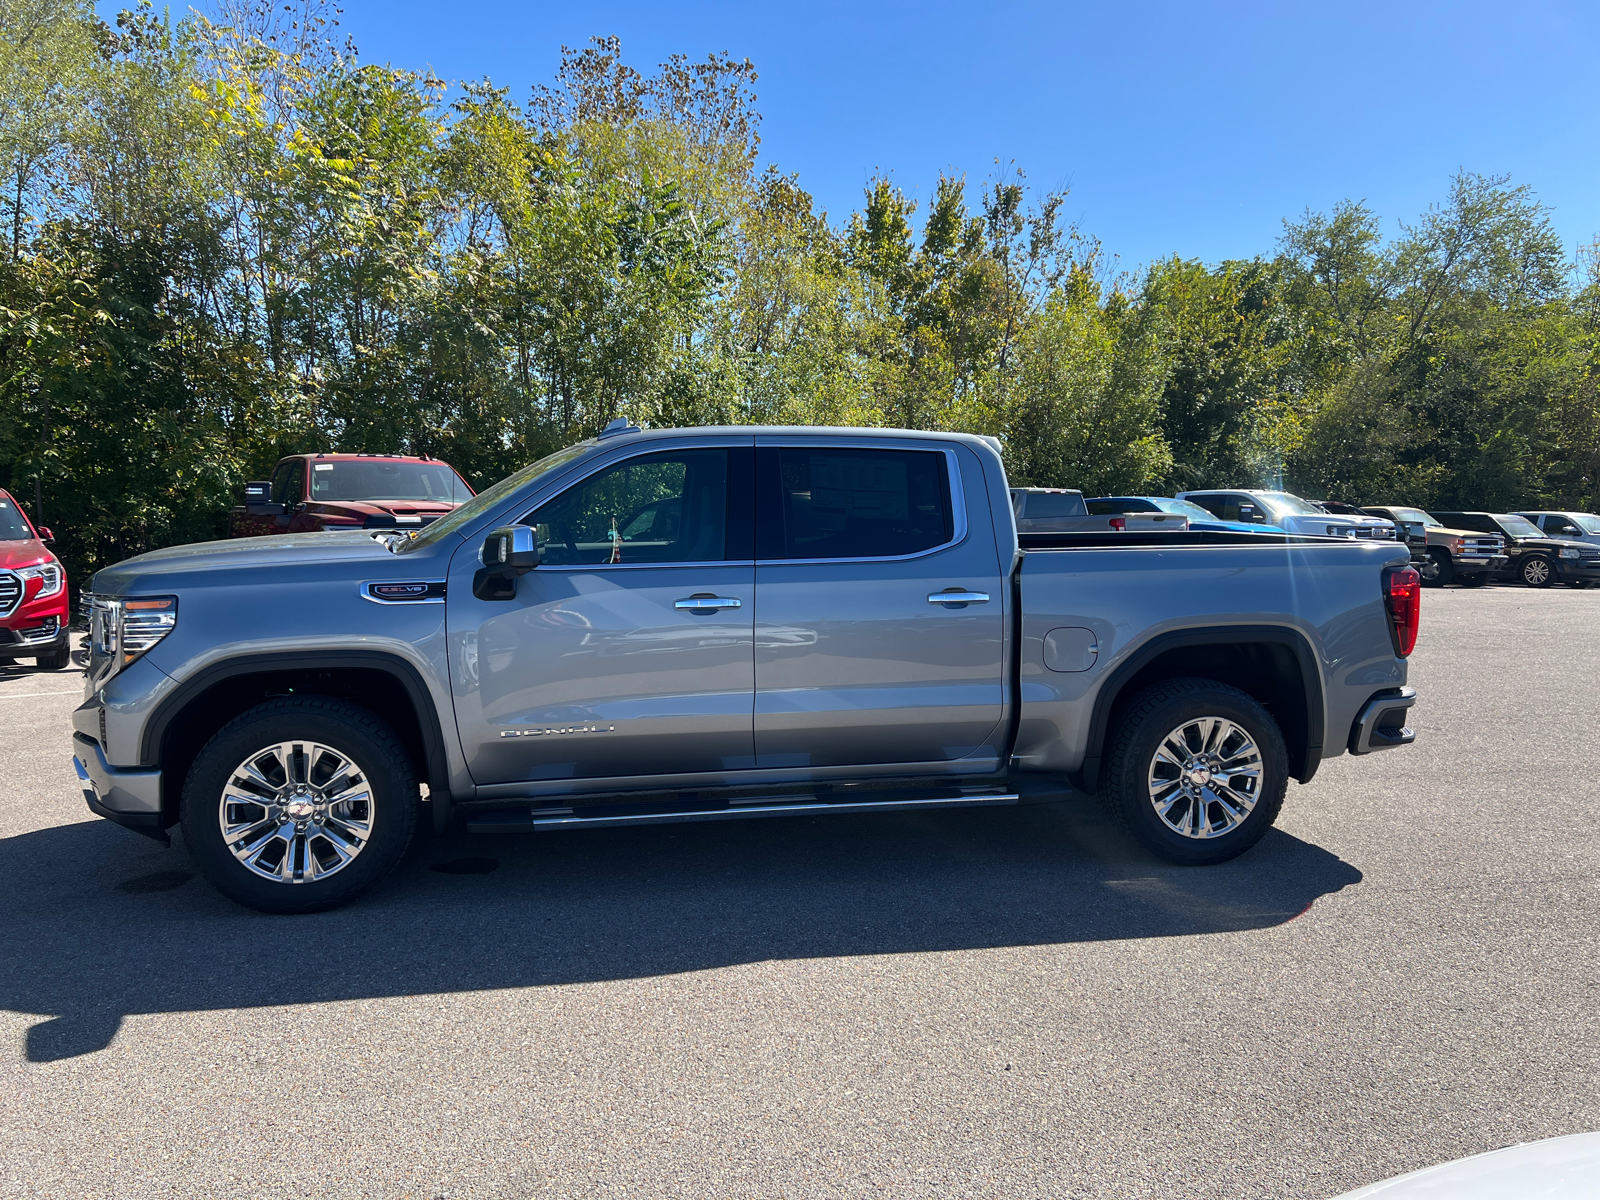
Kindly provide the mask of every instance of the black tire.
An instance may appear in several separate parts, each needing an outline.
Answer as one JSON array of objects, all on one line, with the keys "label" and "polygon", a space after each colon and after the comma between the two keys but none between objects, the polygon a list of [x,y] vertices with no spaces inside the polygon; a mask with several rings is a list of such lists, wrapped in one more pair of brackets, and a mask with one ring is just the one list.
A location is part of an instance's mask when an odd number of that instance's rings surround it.
[{"label": "black tire", "polygon": [[1455,574],[1454,564],[1447,551],[1437,548],[1429,548],[1428,555],[1434,572],[1431,578],[1426,572],[1421,572],[1423,586],[1440,587],[1448,585],[1454,580]]},{"label": "black tire", "polygon": [[1518,577],[1527,586],[1539,588],[1548,587],[1557,578],[1557,570],[1553,561],[1542,555],[1529,555],[1524,557],[1518,568]]},{"label": "black tire", "polygon": [[58,671],[66,668],[70,665],[71,647],[65,645],[47,655],[36,656],[35,661],[37,669],[43,671]]},{"label": "black tire", "polygon": [[[1158,857],[1182,865],[1205,865],[1231,860],[1254,846],[1272,825],[1282,806],[1288,782],[1287,753],[1281,731],[1262,705],[1243,691],[1206,678],[1181,678],[1150,685],[1119,707],[1110,736],[1100,792],[1102,801],[1136,839]],[[1223,717],[1250,737],[1259,753],[1261,773],[1254,792],[1254,807],[1230,829],[1204,837],[1188,836],[1175,830],[1158,812],[1150,783],[1158,749],[1188,722]],[[1206,827],[1213,825],[1211,812],[1226,817],[1219,804],[1204,804]]]},{"label": "black tire", "polygon": [[[197,866],[218,890],[239,903],[263,912],[283,914],[323,911],[345,905],[375,886],[400,862],[412,837],[420,801],[418,785],[410,757],[390,727],[372,713],[346,701],[319,697],[289,697],[266,702],[233,719],[208,741],[191,767],[182,796],[180,815],[186,847]],[[326,866],[339,853],[314,816],[293,827],[307,831],[294,839],[287,807],[278,809],[280,820],[264,804],[252,832],[264,830],[256,846],[277,838],[274,827],[286,828],[285,847],[277,862],[304,865],[311,876],[324,869],[325,877],[299,881],[265,877],[236,857],[224,835],[223,814],[241,812],[240,822],[256,821],[249,804],[223,807],[224,788],[240,795],[234,772],[257,754],[277,745],[314,742],[345,758],[351,770],[334,767],[336,778],[355,790],[354,808],[338,819],[365,821],[368,835],[344,865]],[[301,758],[296,770],[313,783],[317,764]],[[352,827],[329,822],[328,827],[349,835]]]},{"label": "black tire", "polygon": [[1490,581],[1491,575],[1485,572],[1462,576],[1456,579],[1460,586],[1468,588],[1477,588],[1485,585]]}]

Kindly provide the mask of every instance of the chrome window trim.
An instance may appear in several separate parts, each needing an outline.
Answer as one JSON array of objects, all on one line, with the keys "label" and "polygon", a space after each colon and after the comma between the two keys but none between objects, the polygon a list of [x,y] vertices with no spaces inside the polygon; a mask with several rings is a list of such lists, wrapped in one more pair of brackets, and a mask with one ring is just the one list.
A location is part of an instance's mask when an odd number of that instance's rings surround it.
[{"label": "chrome window trim", "polygon": [[540,509],[601,472],[647,454],[665,454],[677,450],[732,449],[750,446],[757,448],[812,448],[829,446],[880,451],[895,450],[942,453],[945,457],[952,512],[952,537],[944,543],[907,555],[833,558],[763,558],[747,560],[714,560],[650,563],[541,564],[534,571],[590,571],[693,567],[697,568],[800,564],[833,564],[859,562],[883,563],[912,561],[955,547],[965,541],[969,532],[960,465],[954,446],[885,446],[880,438],[844,438],[820,436],[814,441],[790,436],[777,441],[753,437],[751,442],[642,446],[637,453],[607,458],[590,471],[569,480],[512,523],[523,524]]},{"label": "chrome window trim", "polygon": [[969,534],[959,462],[954,447],[885,446],[880,439],[820,439],[813,441],[786,438],[782,440],[757,440],[756,448],[820,448],[830,446],[878,451],[938,452],[945,455],[952,510],[952,537],[947,541],[920,551],[905,555],[820,558],[757,558],[757,565],[839,564],[850,563],[885,563],[913,561],[960,545]]}]

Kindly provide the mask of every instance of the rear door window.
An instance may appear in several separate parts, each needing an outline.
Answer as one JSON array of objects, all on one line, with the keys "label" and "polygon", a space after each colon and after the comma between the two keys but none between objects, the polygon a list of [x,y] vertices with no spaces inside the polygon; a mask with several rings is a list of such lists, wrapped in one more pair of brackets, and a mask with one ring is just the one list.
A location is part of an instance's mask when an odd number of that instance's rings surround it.
[{"label": "rear door window", "polygon": [[955,534],[947,456],[943,452],[839,447],[760,447],[757,452],[757,558],[795,560],[897,557],[919,553],[950,542]]}]

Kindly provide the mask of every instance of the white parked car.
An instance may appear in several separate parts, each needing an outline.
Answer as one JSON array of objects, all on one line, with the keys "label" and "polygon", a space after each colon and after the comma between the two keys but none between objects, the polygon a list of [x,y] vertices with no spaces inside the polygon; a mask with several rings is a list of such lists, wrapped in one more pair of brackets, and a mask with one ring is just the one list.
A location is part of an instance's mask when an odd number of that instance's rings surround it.
[{"label": "white parked car", "polygon": [[1534,524],[1547,536],[1572,541],[1582,541],[1600,545],[1600,516],[1588,513],[1543,510],[1530,512],[1526,511],[1517,513]]},{"label": "white parked car", "polygon": [[1217,489],[1179,492],[1176,498],[1194,503],[1224,520],[1273,525],[1293,534],[1387,540],[1395,540],[1396,532],[1393,522],[1368,515],[1356,516],[1328,513],[1318,505],[1287,492],[1250,489]]},{"label": "white parked car", "polygon": [[1343,1195],[1336,1200],[1593,1200],[1600,1195],[1600,1133],[1585,1133],[1521,1144],[1458,1160],[1360,1188]]}]

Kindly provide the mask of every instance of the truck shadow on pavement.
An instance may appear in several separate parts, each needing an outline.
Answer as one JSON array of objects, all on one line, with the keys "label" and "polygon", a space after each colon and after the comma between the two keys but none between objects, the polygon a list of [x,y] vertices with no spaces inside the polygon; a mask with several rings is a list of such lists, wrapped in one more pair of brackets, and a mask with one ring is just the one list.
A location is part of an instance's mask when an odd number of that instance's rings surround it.
[{"label": "truck shadow on pavement", "polygon": [[404,864],[375,893],[344,911],[274,918],[233,905],[196,876],[180,845],[170,850],[97,820],[0,839],[0,891],[8,918],[0,932],[0,1008],[43,1017],[26,1035],[26,1057],[40,1063],[91,1053],[109,1046],[126,1015],[313,1003],[415,994],[546,986],[663,975],[769,960],[927,952],[1239,932],[1288,923],[1321,897],[1362,880],[1361,872],[1334,855],[1276,829],[1242,859],[1213,868],[1174,868],[1146,857],[1086,799],[982,812],[916,812],[514,836],[419,836]]}]

